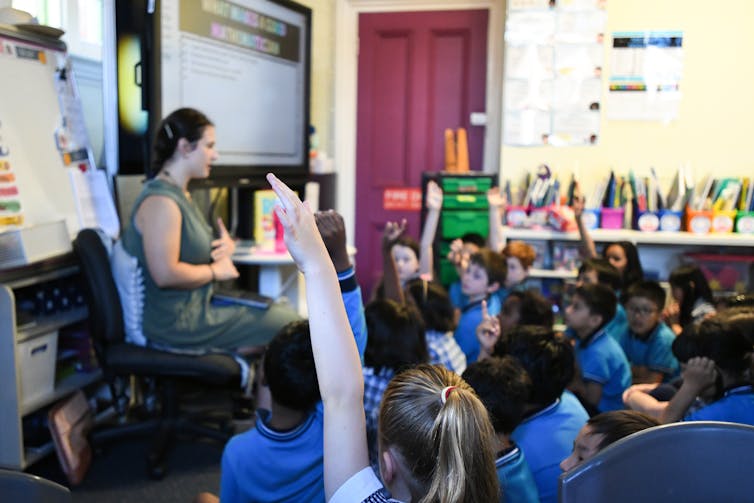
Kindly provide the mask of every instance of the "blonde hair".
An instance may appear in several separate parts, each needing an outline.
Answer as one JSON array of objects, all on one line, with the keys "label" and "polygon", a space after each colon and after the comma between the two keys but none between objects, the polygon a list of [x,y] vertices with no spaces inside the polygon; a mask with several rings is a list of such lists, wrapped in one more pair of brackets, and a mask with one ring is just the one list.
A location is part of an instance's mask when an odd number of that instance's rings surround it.
[{"label": "blonde hair", "polygon": [[505,247],[502,253],[505,258],[514,257],[518,259],[524,268],[530,268],[536,258],[536,250],[530,245],[522,241],[510,241]]},{"label": "blonde hair", "polygon": [[[409,472],[412,500],[422,503],[452,503],[490,501],[499,501],[499,490],[493,447],[494,433],[486,409],[468,384],[457,375],[440,366],[423,364],[394,376],[384,394],[380,411],[378,431],[381,449],[391,447],[398,450]],[[452,390],[444,392],[447,386],[454,386]],[[444,404],[442,399],[443,391],[447,399]]]}]

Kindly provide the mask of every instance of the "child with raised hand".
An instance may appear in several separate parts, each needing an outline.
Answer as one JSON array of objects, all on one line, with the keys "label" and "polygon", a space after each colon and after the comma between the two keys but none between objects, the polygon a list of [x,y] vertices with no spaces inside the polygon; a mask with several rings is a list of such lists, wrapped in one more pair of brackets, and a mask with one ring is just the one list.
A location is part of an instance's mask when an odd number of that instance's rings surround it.
[{"label": "child with raised hand", "polygon": [[669,380],[677,375],[679,367],[678,360],[674,357],[671,347],[676,334],[661,320],[662,310],[665,304],[666,294],[662,287],[655,281],[642,281],[629,286],[623,295],[623,304],[627,314],[628,322],[627,330],[613,334],[623,350],[631,366],[634,384],[641,383],[657,383]]},{"label": "child with raised hand", "polygon": [[567,326],[574,332],[577,340],[575,348],[581,374],[571,389],[587,403],[587,408],[601,412],[623,409],[622,393],[631,385],[631,373],[630,366],[623,351],[619,345],[605,330],[608,323],[615,316],[616,296],[609,287],[599,284],[578,286],[570,304],[566,309],[565,317]]},{"label": "child with raised hand", "polygon": [[[386,390],[381,408],[379,426],[381,475],[393,497],[405,501],[443,501],[466,502],[495,501],[499,493],[491,445],[494,434],[484,407],[469,387],[456,375],[440,367],[421,366],[397,375]],[[390,501],[381,483],[369,466],[368,459],[363,408],[363,383],[358,353],[352,338],[343,304],[337,301],[337,277],[320,238],[310,211],[289,188],[272,175],[267,177],[282,202],[276,211],[284,227],[286,246],[305,277],[312,343],[319,386],[324,406],[324,482],[326,499],[333,503],[362,501],[377,502]]]},{"label": "child with raised hand", "polygon": [[450,284],[448,291],[452,304],[459,312],[468,302],[468,298],[463,294],[460,279],[469,262],[469,258],[485,246],[485,238],[480,234],[473,232],[466,233],[459,238],[452,241],[450,245],[450,249],[447,258],[455,267],[459,279]]},{"label": "child with raised hand", "polygon": [[501,488],[501,501],[539,503],[539,497],[536,484],[523,452],[511,439],[510,435],[523,418],[524,410],[531,391],[531,380],[521,365],[512,357],[506,356],[501,358],[494,357],[472,363],[464,373],[463,377],[479,396],[489,413],[496,435],[495,450],[497,454],[496,467]]},{"label": "child with raised hand", "polygon": [[663,316],[665,321],[677,335],[681,333],[684,327],[690,323],[699,323],[706,318],[716,313],[712,292],[706,278],[698,265],[689,264],[677,267],[670,273],[669,280],[673,302],[663,310]]}]

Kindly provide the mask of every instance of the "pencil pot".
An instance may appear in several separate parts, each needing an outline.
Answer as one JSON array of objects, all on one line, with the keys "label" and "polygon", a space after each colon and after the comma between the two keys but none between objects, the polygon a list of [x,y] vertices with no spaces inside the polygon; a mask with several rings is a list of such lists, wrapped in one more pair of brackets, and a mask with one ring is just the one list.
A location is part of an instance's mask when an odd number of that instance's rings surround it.
[{"label": "pencil pot", "polygon": [[697,234],[706,234],[711,231],[712,223],[712,211],[706,210],[693,210],[687,207],[686,212],[686,231]]},{"label": "pencil pot", "polygon": [[506,224],[510,227],[522,227],[526,225],[527,221],[527,212],[525,207],[521,206],[509,206],[506,211]]},{"label": "pencil pot", "polygon": [[543,227],[547,225],[548,218],[550,207],[532,207],[529,213],[529,227]]},{"label": "pencil pot", "polygon": [[738,211],[736,220],[735,229],[737,233],[748,234],[754,234],[754,212],[744,211]]},{"label": "pencil pot", "polygon": [[584,208],[581,218],[584,225],[586,229],[593,230],[599,228],[600,218],[600,208],[592,208],[588,209]]},{"label": "pencil pot", "polygon": [[713,212],[713,217],[711,227],[713,233],[729,233],[733,232],[735,217],[736,219],[736,210],[722,211],[723,210]]},{"label": "pencil pot", "polygon": [[663,210],[658,211],[659,223],[659,231],[671,231],[673,232],[680,231],[682,226],[682,211]]},{"label": "pencil pot", "polygon": [[660,219],[657,212],[646,211],[638,213],[635,225],[636,229],[645,232],[654,232],[658,230],[660,226]]},{"label": "pencil pot", "polygon": [[622,229],[624,221],[624,208],[613,208],[603,207],[601,210],[601,229]]}]

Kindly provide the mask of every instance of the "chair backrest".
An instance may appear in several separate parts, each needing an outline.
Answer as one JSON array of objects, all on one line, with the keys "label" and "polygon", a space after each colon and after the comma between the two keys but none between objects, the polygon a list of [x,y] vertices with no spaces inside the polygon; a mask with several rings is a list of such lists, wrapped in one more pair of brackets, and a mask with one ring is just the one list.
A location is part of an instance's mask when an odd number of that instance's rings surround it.
[{"label": "chair backrest", "polygon": [[61,485],[46,479],[37,476],[22,472],[0,469],[0,496],[3,501],[14,501],[32,503],[72,503],[72,497],[69,489]]},{"label": "chair backrest", "polygon": [[79,260],[89,309],[89,319],[91,335],[98,353],[104,350],[109,344],[124,342],[124,327],[122,310],[119,295],[112,274],[108,253],[98,232],[93,229],[82,229],[73,242],[73,248]]},{"label": "chair backrest", "polygon": [[665,502],[672,501],[695,502],[719,501],[734,502],[751,501],[754,496],[754,475],[751,470],[754,457],[754,427],[741,424],[705,421],[668,424],[641,431],[618,441],[606,448],[592,459],[560,476],[560,503],[593,501],[628,502]]}]

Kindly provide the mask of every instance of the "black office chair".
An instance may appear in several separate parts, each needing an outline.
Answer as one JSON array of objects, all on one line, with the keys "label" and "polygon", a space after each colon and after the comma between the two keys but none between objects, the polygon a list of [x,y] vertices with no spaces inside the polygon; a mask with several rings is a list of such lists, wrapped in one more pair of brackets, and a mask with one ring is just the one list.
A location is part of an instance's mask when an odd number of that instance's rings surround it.
[{"label": "black office chair", "polygon": [[148,469],[151,477],[159,479],[165,475],[165,458],[169,446],[178,434],[188,434],[208,437],[224,442],[233,434],[228,424],[208,425],[205,417],[195,418],[180,409],[178,395],[179,385],[187,382],[226,389],[241,394],[242,369],[238,362],[229,354],[212,354],[199,356],[178,354],[126,343],[120,298],[112,275],[108,254],[99,233],[93,229],[80,230],[73,243],[73,248],[79,260],[89,308],[89,326],[95,352],[106,381],[110,387],[118,412],[122,414],[122,391],[117,380],[133,376],[151,379],[156,384],[159,400],[159,415],[145,420],[94,430],[89,439],[96,446],[104,441],[125,435],[153,433],[154,438],[148,458]]},{"label": "black office chair", "polygon": [[740,502],[751,501],[754,494],[754,480],[751,461],[754,457],[754,427],[737,423],[691,421],[650,428],[624,438],[607,447],[593,458],[560,476],[560,503],[608,501],[612,503],[657,502],[707,502],[711,501]]},{"label": "black office chair", "polygon": [[32,503],[72,503],[72,497],[69,489],[61,485],[41,477],[22,472],[0,469],[0,496],[3,501],[12,501]]}]

